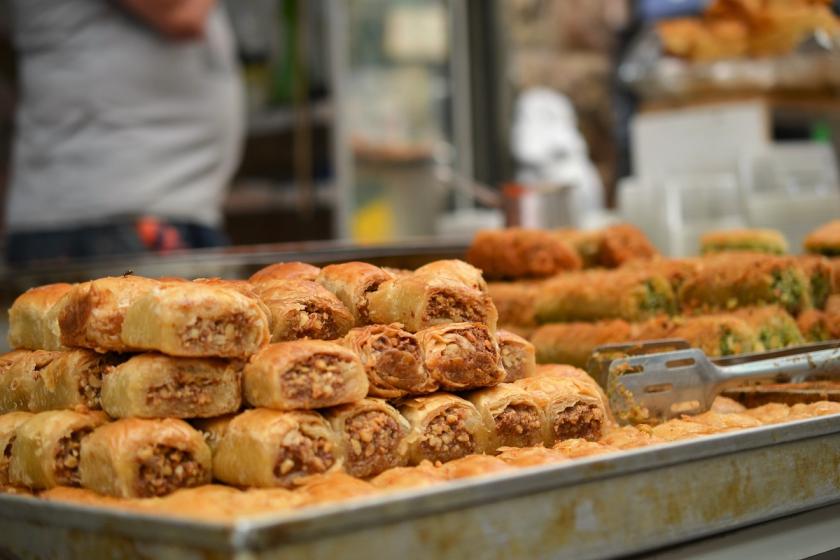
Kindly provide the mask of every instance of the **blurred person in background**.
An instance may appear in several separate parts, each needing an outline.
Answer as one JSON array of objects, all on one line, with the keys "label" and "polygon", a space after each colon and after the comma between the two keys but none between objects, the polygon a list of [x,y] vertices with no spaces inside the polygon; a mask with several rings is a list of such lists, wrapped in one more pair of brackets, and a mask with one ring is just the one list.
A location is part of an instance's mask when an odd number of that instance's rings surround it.
[{"label": "blurred person in background", "polygon": [[236,65],[234,41],[223,8],[213,0],[11,0],[12,40],[19,59],[19,91],[9,193],[6,207],[7,261],[14,265],[43,261],[224,245],[227,239],[221,228],[221,209],[227,185],[237,165],[243,140],[244,100]]}]

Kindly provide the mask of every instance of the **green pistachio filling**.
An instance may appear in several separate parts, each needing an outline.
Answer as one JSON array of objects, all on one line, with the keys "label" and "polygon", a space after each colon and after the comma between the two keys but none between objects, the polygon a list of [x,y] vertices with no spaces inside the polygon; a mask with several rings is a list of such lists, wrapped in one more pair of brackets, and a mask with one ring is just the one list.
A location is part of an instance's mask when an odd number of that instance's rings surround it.
[{"label": "green pistachio filling", "polygon": [[645,312],[646,316],[664,312],[670,315],[675,312],[674,303],[673,299],[669,293],[657,289],[656,283],[652,280],[647,280],[644,284],[644,291],[639,306],[641,311]]},{"label": "green pistachio filling", "polygon": [[773,270],[771,289],[776,301],[782,305],[785,309],[794,314],[807,307],[807,293],[801,277],[796,270],[790,269]]},{"label": "green pistachio filling", "polygon": [[786,253],[785,248],[777,245],[758,241],[744,241],[740,242],[714,243],[705,245],[702,249],[702,255],[730,251],[735,251],[758,252],[775,255],[782,255]]},{"label": "green pistachio filling", "polygon": [[829,296],[831,291],[831,287],[828,276],[824,274],[818,273],[811,276],[811,293],[814,306],[819,309],[823,309]]}]

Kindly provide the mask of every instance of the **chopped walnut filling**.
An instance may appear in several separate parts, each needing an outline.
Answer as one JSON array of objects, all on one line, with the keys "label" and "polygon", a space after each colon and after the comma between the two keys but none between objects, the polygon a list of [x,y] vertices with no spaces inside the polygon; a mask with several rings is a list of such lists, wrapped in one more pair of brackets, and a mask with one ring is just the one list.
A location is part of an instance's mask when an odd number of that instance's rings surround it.
[{"label": "chopped walnut filling", "polygon": [[212,320],[199,317],[194,317],[192,321],[186,325],[180,334],[181,340],[185,347],[204,350],[211,349],[224,349],[237,348],[243,344],[250,322],[247,316],[243,313],[235,313],[220,319]]},{"label": "chopped walnut filling", "polygon": [[390,415],[380,411],[367,411],[356,415],[347,420],[345,429],[348,437],[348,455],[346,469],[349,474],[359,477],[373,476],[382,472],[387,469],[398,465],[399,461],[398,450],[401,440],[401,433],[399,425]]},{"label": "chopped walnut filling", "polygon": [[174,403],[183,407],[203,406],[211,403],[213,399],[211,392],[221,381],[217,378],[186,374],[179,372],[172,379],[161,385],[151,387],[146,396],[146,405],[157,406],[163,403]]},{"label": "chopped walnut filling", "polygon": [[427,362],[427,366],[440,371],[445,379],[454,384],[476,387],[490,385],[499,380],[499,357],[489,332],[483,329],[473,328],[466,328],[461,330],[448,332],[442,340],[446,345],[439,359],[433,362]]},{"label": "chopped walnut filling", "polygon": [[397,333],[382,333],[370,343],[370,349],[375,355],[375,360],[366,362],[367,369],[375,369],[376,374],[385,380],[396,389],[410,391],[422,380],[423,374],[419,367],[422,359],[419,346],[416,339],[402,336]]},{"label": "chopped walnut filling", "polygon": [[426,306],[424,316],[425,321],[431,321],[443,319],[449,322],[485,322],[487,318],[485,309],[480,303],[469,298],[463,298],[457,293],[453,293],[447,290],[437,290],[432,293]]},{"label": "chopped walnut filling", "polygon": [[424,455],[427,459],[445,462],[459,458],[475,452],[476,443],[473,435],[466,430],[466,421],[469,411],[462,407],[450,406],[429,422],[421,439],[420,446]]},{"label": "chopped walnut filling", "polygon": [[325,308],[308,302],[301,310],[297,312],[297,325],[293,327],[295,339],[308,338],[326,340],[331,340],[340,337],[339,327],[329,308]]},{"label": "chopped walnut filling", "polygon": [[79,463],[81,444],[83,438],[92,432],[92,428],[84,428],[75,431],[59,440],[55,453],[55,478],[59,485],[66,486],[80,486]]},{"label": "chopped walnut filling", "polygon": [[180,488],[193,487],[206,483],[208,478],[204,467],[194,460],[192,453],[171,446],[161,445],[152,445],[139,450],[137,460],[139,464],[137,487],[137,492],[140,497],[164,496]]},{"label": "chopped walnut filling", "polygon": [[335,462],[332,443],[322,437],[308,437],[298,431],[288,433],[282,443],[274,469],[274,476],[281,480],[284,484],[289,484],[296,478],[312,474],[322,473],[328,470]]},{"label": "chopped walnut filling", "polygon": [[2,456],[0,456],[0,484],[9,481],[9,467],[12,451],[12,446],[15,439],[15,435],[12,435],[3,450]]},{"label": "chopped walnut filling", "polygon": [[514,447],[526,447],[536,445],[543,440],[539,412],[534,406],[526,404],[514,404],[508,406],[494,418],[496,431],[500,441],[500,445]]},{"label": "chopped walnut filling", "polygon": [[580,438],[595,441],[601,437],[604,418],[603,410],[593,404],[575,404],[559,414],[553,426],[554,435],[557,440]]},{"label": "chopped walnut filling", "polygon": [[366,324],[370,323],[369,312],[369,302],[367,296],[369,294],[376,291],[384,281],[384,279],[377,279],[370,282],[365,288],[362,296],[357,304],[356,309],[362,324]]},{"label": "chopped walnut filling", "polygon": [[347,360],[328,354],[315,354],[302,362],[297,364],[281,375],[284,391],[288,398],[298,400],[314,401],[332,398],[343,387],[347,370],[352,367],[352,363]]}]

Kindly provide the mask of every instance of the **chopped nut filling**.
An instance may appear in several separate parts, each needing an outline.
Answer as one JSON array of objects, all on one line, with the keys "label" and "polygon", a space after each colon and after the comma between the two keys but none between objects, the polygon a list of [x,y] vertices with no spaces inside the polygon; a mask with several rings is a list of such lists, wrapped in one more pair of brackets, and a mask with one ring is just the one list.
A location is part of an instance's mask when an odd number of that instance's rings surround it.
[{"label": "chopped nut filling", "polygon": [[501,445],[513,447],[526,447],[536,445],[542,441],[541,423],[538,410],[531,405],[525,404],[514,404],[507,407],[494,418],[497,433]]},{"label": "chopped nut filling", "polygon": [[162,403],[174,403],[182,407],[203,406],[211,403],[213,399],[211,390],[221,382],[217,378],[178,373],[172,379],[161,385],[151,387],[146,396],[146,404],[152,406],[158,406]]},{"label": "chopped nut filling", "polygon": [[429,321],[437,319],[444,319],[451,322],[485,322],[487,318],[485,309],[476,301],[459,297],[459,294],[450,292],[446,290],[438,290],[432,294],[426,306],[424,320]]},{"label": "chopped nut filling", "polygon": [[419,367],[422,359],[417,339],[401,336],[397,333],[387,333],[383,332],[371,342],[370,349],[375,355],[375,360],[365,364],[367,368],[374,369],[379,377],[383,378],[395,388],[408,391],[413,389],[417,383],[422,381],[423,373]]},{"label": "chopped nut filling", "polygon": [[297,400],[310,400],[330,399],[343,387],[345,378],[346,370],[352,366],[351,362],[329,354],[316,354],[281,374],[284,391],[289,398]]},{"label": "chopped nut filling", "polygon": [[185,347],[197,349],[219,349],[236,348],[242,345],[247,334],[247,328],[251,322],[244,313],[235,313],[220,319],[212,320],[196,317],[186,326],[180,334],[182,342]]},{"label": "chopped nut filling", "polygon": [[196,462],[190,452],[166,445],[153,445],[141,449],[138,454],[139,471],[137,492],[140,497],[164,496],[180,488],[193,487],[206,483],[208,478],[203,466]]},{"label": "chopped nut filling", "polygon": [[346,423],[346,431],[348,439],[348,457],[346,469],[349,474],[359,477],[373,476],[382,472],[387,469],[399,465],[398,447],[401,441],[401,435],[399,425],[390,415],[380,411],[367,411],[350,418]]},{"label": "chopped nut filling", "polygon": [[80,476],[78,471],[81,445],[82,439],[92,432],[92,428],[84,428],[75,431],[59,440],[55,454],[55,477],[60,486],[80,486]]},{"label": "chopped nut filling", "polygon": [[466,421],[469,411],[462,407],[450,406],[429,422],[420,442],[420,446],[426,458],[444,462],[456,459],[475,452],[476,443],[473,435],[466,430]]},{"label": "chopped nut filling", "polygon": [[603,412],[599,407],[589,404],[577,404],[568,408],[558,415],[553,427],[555,438],[559,440],[578,438],[595,441],[601,437],[604,418]]},{"label": "chopped nut filling", "polygon": [[331,340],[339,337],[341,334],[339,327],[334,317],[329,308],[320,307],[310,302],[305,305],[301,310],[297,312],[297,325],[292,328],[296,338],[308,338],[326,340]]},{"label": "chopped nut filling", "polygon": [[297,431],[287,434],[279,451],[277,460],[274,469],[274,475],[286,484],[290,483],[296,478],[303,476],[325,472],[335,463],[332,443],[324,438],[316,437],[308,437]]},{"label": "chopped nut filling", "polygon": [[482,386],[491,384],[499,380],[499,357],[489,332],[483,329],[466,328],[461,330],[448,332],[442,340],[446,345],[439,360],[432,363],[427,362],[427,366],[435,369],[441,372],[444,378],[454,384],[474,386]]},{"label": "chopped nut filling", "polygon": [[9,467],[12,451],[12,446],[16,437],[12,435],[3,450],[2,457],[0,457],[0,481],[9,481]]}]

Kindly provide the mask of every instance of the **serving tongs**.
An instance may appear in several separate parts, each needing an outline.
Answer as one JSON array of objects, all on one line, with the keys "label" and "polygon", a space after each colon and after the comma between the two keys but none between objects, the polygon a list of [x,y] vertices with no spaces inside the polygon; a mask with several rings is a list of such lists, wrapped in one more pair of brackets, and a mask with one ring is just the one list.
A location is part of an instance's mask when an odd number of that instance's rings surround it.
[{"label": "serving tongs", "polygon": [[633,343],[608,345],[597,348],[590,359],[588,369],[607,393],[613,413],[622,423],[659,422],[685,414],[697,414],[708,410],[714,400],[723,390],[749,382],[764,381],[803,380],[818,377],[840,377],[840,341],[808,345],[772,352],[749,354],[711,360],[702,350],[690,347],[686,341],[677,338]]}]

